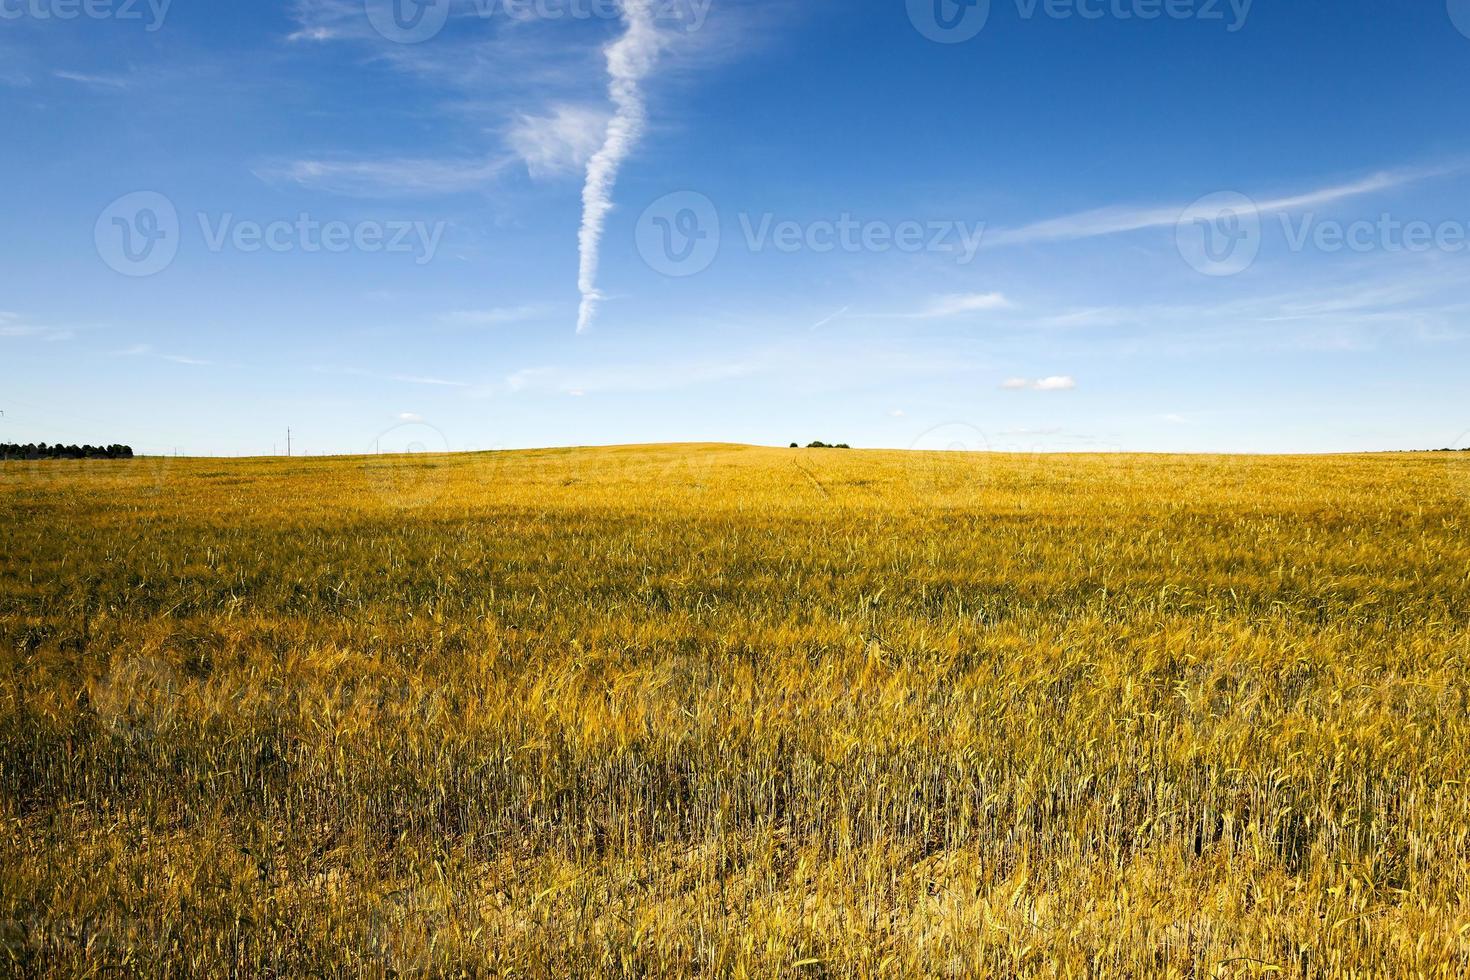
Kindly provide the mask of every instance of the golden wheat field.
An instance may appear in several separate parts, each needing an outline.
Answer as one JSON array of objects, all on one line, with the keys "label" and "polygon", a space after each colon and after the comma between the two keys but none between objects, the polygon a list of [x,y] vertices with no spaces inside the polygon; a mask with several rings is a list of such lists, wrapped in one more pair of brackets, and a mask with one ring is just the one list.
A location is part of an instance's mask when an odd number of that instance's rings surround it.
[{"label": "golden wheat field", "polygon": [[1436,454],[1301,458],[1029,456],[778,450],[703,445],[396,458],[0,463],[0,802],[0,974],[17,975],[873,977],[877,976],[1462,977],[1470,968],[1470,461]]}]

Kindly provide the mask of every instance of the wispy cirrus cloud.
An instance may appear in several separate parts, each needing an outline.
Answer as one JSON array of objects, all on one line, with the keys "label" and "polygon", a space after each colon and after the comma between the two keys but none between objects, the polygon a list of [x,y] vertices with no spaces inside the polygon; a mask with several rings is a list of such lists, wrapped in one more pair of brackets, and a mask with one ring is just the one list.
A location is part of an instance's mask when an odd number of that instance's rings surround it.
[{"label": "wispy cirrus cloud", "polygon": [[555,307],[545,304],[526,304],[520,306],[496,308],[481,310],[467,310],[455,311],[443,314],[440,319],[444,324],[457,327],[495,327],[521,323],[546,317],[555,312]]},{"label": "wispy cirrus cloud", "polygon": [[72,340],[75,334],[71,330],[33,323],[12,312],[0,312],[0,338],[31,339],[53,342]]},{"label": "wispy cirrus cloud", "polygon": [[840,309],[822,318],[813,324],[809,329],[814,330],[820,329],[836,321],[848,313],[851,307],[845,306]]},{"label": "wispy cirrus cloud", "polygon": [[1296,282],[1290,287],[1231,294],[1229,299],[1055,309],[1039,298],[997,324],[997,336],[1009,332],[1030,346],[1038,329],[1078,328],[1052,337],[1076,354],[1100,344],[1133,343],[1148,351],[1191,355],[1224,350],[1277,351],[1285,350],[1362,351],[1405,343],[1438,344],[1466,338],[1465,320],[1470,311],[1470,289],[1458,264],[1424,267],[1415,256],[1386,255],[1366,259],[1327,276]]},{"label": "wispy cirrus cloud", "polygon": [[582,21],[521,23],[495,7],[496,16],[479,16],[477,4],[455,2],[450,26],[430,44],[395,44],[374,31],[361,0],[295,0],[292,13],[297,28],[284,39],[294,45],[343,44],[371,65],[394,70],[425,89],[425,110],[450,121],[441,131],[456,134],[456,146],[476,133],[489,137],[484,154],[350,152],[272,163],[255,169],[263,179],[288,181],[334,193],[364,197],[421,196],[483,190],[497,185],[521,162],[536,178],[576,172],[601,137],[597,110],[577,108],[595,81],[594,48],[584,43],[568,43],[567,32],[585,27]]},{"label": "wispy cirrus cloud", "polygon": [[119,90],[129,88],[133,81],[128,77],[108,75],[90,74],[67,70],[56,70],[51,73],[55,78],[97,88]]},{"label": "wispy cirrus cloud", "polygon": [[434,387],[465,388],[471,387],[469,383],[429,376],[394,373],[380,373],[352,367],[330,366],[319,366],[312,369],[316,373],[351,376],[381,381]]},{"label": "wispy cirrus cloud", "polygon": [[1106,327],[1117,326],[1129,322],[1130,313],[1126,310],[1108,307],[1098,307],[1073,310],[1067,312],[1045,315],[1035,321],[1038,326],[1067,328]]},{"label": "wispy cirrus cloud", "polygon": [[987,312],[1012,308],[1014,304],[1001,292],[952,294],[936,297],[920,312],[908,316],[912,318],[926,319],[950,317],[968,313]]},{"label": "wispy cirrus cloud", "polygon": [[479,190],[494,181],[514,160],[510,155],[483,159],[448,160],[440,159],[403,159],[305,160],[257,169],[256,174],[266,180],[284,179],[301,185],[346,195],[368,197],[427,196]]},{"label": "wispy cirrus cloud", "polygon": [[[1014,228],[994,230],[985,237],[982,247],[1030,244],[1088,239],[1141,230],[1175,227],[1183,217],[1187,218],[1191,203],[1138,207],[1108,207],[1081,212]],[[1258,199],[1255,204],[1262,213],[1290,212],[1387,190],[1454,172],[1451,168],[1386,171],[1355,181],[1333,184],[1289,196]]]},{"label": "wispy cirrus cloud", "polygon": [[[911,312],[872,314],[853,314],[852,319],[905,320],[925,320],[949,318],[969,314],[1012,310],[1016,305],[1001,292],[974,292],[938,295],[931,298],[920,308]],[[835,314],[819,326],[848,313],[845,308],[839,314]]]},{"label": "wispy cirrus cloud", "polygon": [[351,38],[365,39],[371,36],[371,28],[363,3],[349,0],[292,0],[291,15],[297,26],[285,39],[291,43],[320,43]]},{"label": "wispy cirrus cloud", "polygon": [[309,27],[304,27],[288,35],[286,40],[293,43],[304,42],[315,42],[320,43],[338,39],[343,36],[337,29],[323,25],[318,25]]},{"label": "wispy cirrus cloud", "polygon": [[181,354],[158,352],[150,344],[137,344],[130,347],[110,352],[113,356],[122,357],[147,357],[185,366],[213,366],[214,362],[199,358]]},{"label": "wispy cirrus cloud", "polygon": [[1074,377],[1058,375],[1035,380],[1023,378],[1011,378],[1004,381],[1001,385],[1003,389],[1016,391],[1031,390],[1048,392],[1073,390],[1078,386]]},{"label": "wispy cirrus cloud", "polygon": [[30,338],[39,341],[68,341],[76,335],[70,331],[63,331],[52,326],[36,326],[29,323],[7,323],[0,319],[0,336],[10,336],[10,338]]}]

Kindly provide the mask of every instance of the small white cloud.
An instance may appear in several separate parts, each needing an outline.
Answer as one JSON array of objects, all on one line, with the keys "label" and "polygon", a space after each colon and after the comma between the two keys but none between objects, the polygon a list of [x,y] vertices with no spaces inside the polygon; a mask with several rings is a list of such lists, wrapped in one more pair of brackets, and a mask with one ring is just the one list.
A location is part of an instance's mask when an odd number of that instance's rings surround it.
[{"label": "small white cloud", "polygon": [[52,73],[56,78],[94,87],[122,89],[129,87],[130,83],[128,79],[114,76],[94,75],[65,70],[57,70]]},{"label": "small white cloud", "polygon": [[110,352],[112,356],[123,357],[151,357],[186,366],[211,366],[213,362],[183,355],[156,352],[150,344],[138,344],[127,348]]},{"label": "small white cloud", "polygon": [[601,145],[607,130],[608,114],[590,106],[556,105],[548,115],[522,114],[506,133],[509,145],[524,162],[531,176],[537,178],[574,174],[580,171]]},{"label": "small white cloud", "polygon": [[1176,413],[1166,413],[1160,416],[1161,420],[1176,424],[1188,424],[1188,419],[1183,415]]},{"label": "small white cloud", "polygon": [[444,323],[456,326],[475,327],[497,326],[522,322],[549,315],[549,307],[542,305],[521,305],[523,306],[476,310],[456,311],[444,314],[441,319]]},{"label": "small white cloud", "polygon": [[1003,382],[1001,387],[1008,390],[1023,390],[1028,388],[1032,385],[1029,379],[1021,378],[1011,378]]},{"label": "small white cloud", "polygon": [[895,409],[890,412],[891,416],[895,418],[902,418],[906,417],[906,412],[902,409]]},{"label": "small white cloud", "polygon": [[936,297],[924,311],[913,316],[917,318],[936,318],[953,316],[966,313],[983,312],[1012,308],[1013,304],[1000,292],[955,294]]},{"label": "small white cloud", "polygon": [[332,40],[340,36],[339,32],[324,26],[308,28],[297,31],[287,36],[287,41],[293,43],[306,41],[321,42]]},{"label": "small white cloud", "polygon": [[1034,386],[1037,391],[1050,391],[1071,390],[1077,387],[1075,379],[1069,376],[1054,376],[1038,380]]},{"label": "small white cloud", "polygon": [[469,387],[468,383],[432,377],[409,375],[386,375],[382,379],[401,383],[440,387]]},{"label": "small white cloud", "polygon": [[22,321],[18,314],[7,312],[0,312],[0,337],[9,338],[27,338],[53,342],[69,340],[74,337],[74,331],[46,326],[36,325]]},{"label": "small white cloud", "polygon": [[1109,308],[1080,309],[1067,313],[1044,317],[1038,321],[1041,325],[1057,327],[1097,327],[1116,326],[1127,322],[1127,312]]},{"label": "small white cloud", "polygon": [[568,394],[573,397],[585,397],[586,391],[579,389],[571,389]]},{"label": "small white cloud", "polygon": [[297,160],[284,165],[267,166],[254,172],[264,180],[287,180],[303,186],[351,196],[425,196],[460,193],[480,189],[497,178],[509,161],[510,157],[489,157],[482,159],[419,159],[397,158],[345,160]]},{"label": "small white cloud", "polygon": [[410,412],[400,412],[397,417],[399,421],[406,423],[420,423],[424,422],[424,417],[418,413]]}]

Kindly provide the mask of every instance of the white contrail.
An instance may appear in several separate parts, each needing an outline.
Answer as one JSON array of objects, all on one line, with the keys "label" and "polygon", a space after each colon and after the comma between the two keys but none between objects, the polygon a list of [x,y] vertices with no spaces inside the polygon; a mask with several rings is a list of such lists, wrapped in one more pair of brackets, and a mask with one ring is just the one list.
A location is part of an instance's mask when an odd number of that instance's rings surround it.
[{"label": "white contrail", "polygon": [[583,219],[579,235],[580,261],[579,288],[581,295],[577,332],[583,333],[594,319],[601,296],[596,286],[600,247],[606,216],[612,207],[612,191],[621,165],[641,137],[646,125],[646,112],[641,84],[653,68],[662,42],[653,20],[652,0],[621,0],[622,17],[626,27],[624,35],[606,49],[611,98],[616,111],[608,126],[604,143],[588,162],[583,198]]}]

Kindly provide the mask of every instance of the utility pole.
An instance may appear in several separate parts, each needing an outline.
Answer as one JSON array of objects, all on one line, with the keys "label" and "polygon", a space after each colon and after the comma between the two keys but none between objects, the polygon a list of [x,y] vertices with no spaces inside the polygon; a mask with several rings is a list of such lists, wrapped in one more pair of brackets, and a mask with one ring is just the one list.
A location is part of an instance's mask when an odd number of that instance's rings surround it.
[{"label": "utility pole", "polygon": [[291,430],[288,426],[287,433],[287,445],[288,449],[287,454],[288,458],[292,456],[292,451],[291,441],[292,437]]}]

